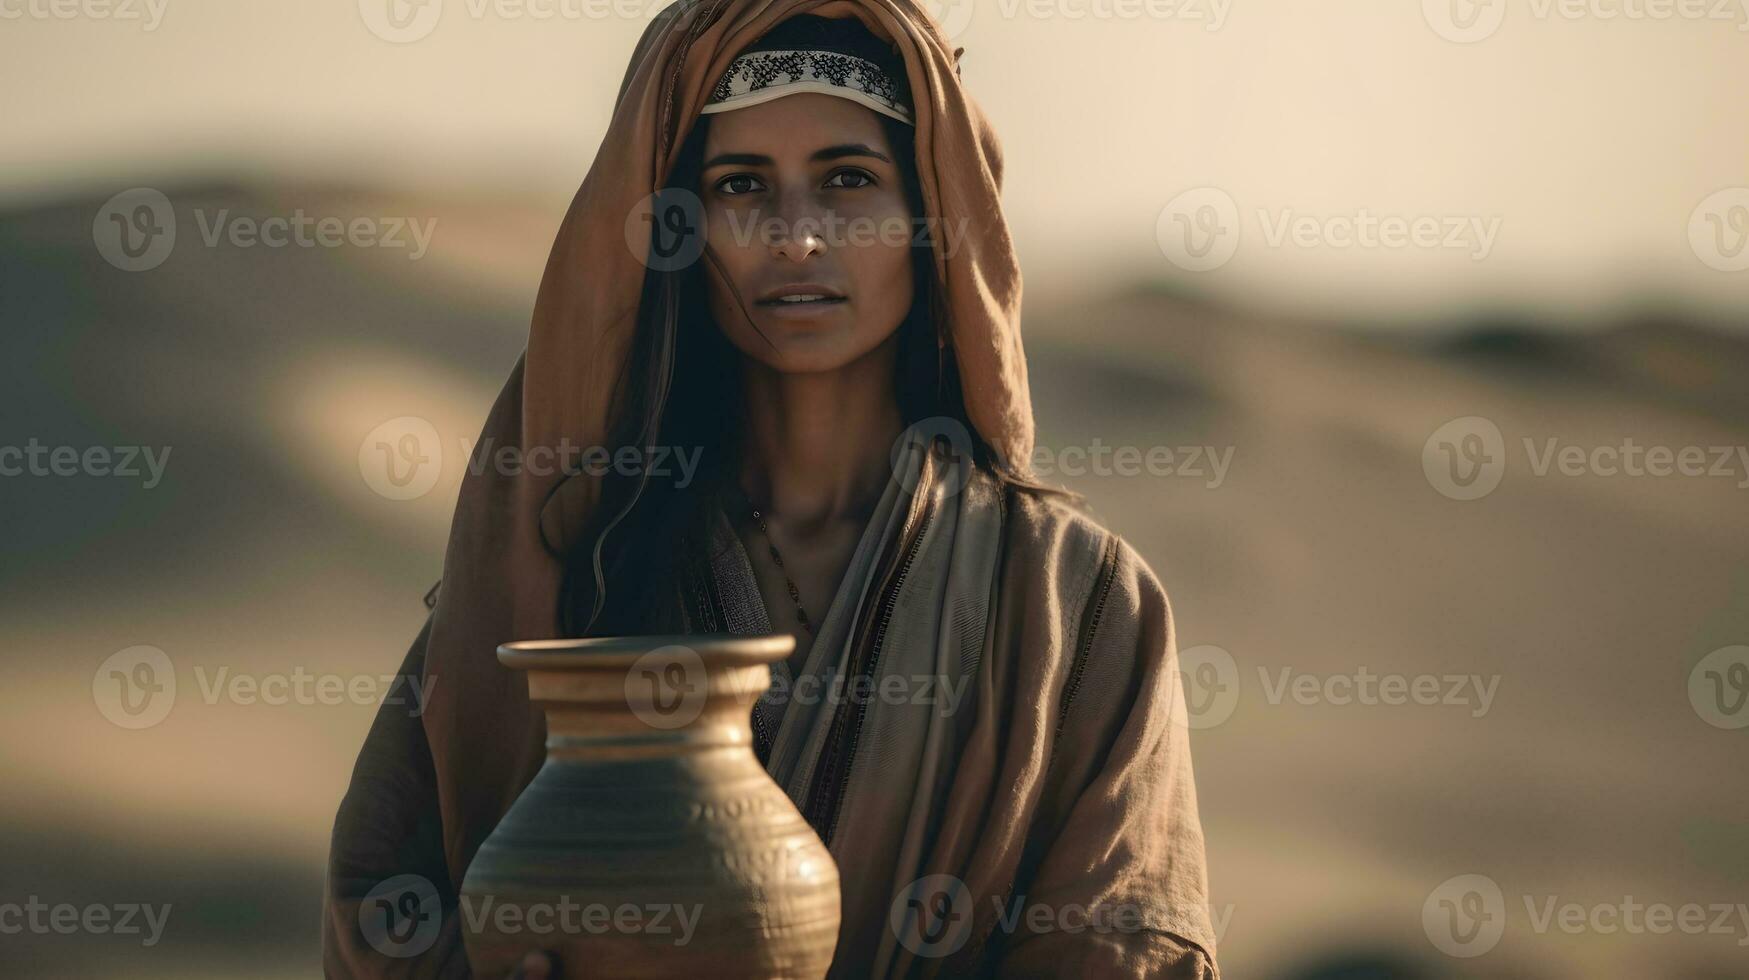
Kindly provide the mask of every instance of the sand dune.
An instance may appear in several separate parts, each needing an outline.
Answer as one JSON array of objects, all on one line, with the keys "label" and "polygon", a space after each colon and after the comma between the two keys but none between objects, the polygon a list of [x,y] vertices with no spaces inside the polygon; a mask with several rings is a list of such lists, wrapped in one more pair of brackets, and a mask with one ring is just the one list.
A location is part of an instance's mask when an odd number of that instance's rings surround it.
[{"label": "sand dune", "polygon": [[[1231,977],[1720,977],[1740,974],[1749,932],[1692,936],[1538,932],[1523,901],[1739,903],[1749,884],[1749,799],[1743,734],[1706,725],[1687,696],[1690,670],[1713,649],[1749,641],[1749,471],[1723,478],[1539,475],[1523,445],[1749,446],[1743,344],[1657,320],[1590,336],[1485,331],[1413,340],[1310,324],[1252,322],[1141,286],[1081,308],[1036,311],[1029,321],[1029,354],[1042,447],[1200,450],[1198,472],[1064,478],[1150,561],[1171,593],[1181,649],[1217,647],[1231,657],[1237,684],[1229,718],[1193,734],[1225,968]],[[171,192],[182,214],[399,213],[437,220],[429,254],[418,261],[368,250],[207,247],[191,233],[159,269],[127,274],[99,259],[89,237],[100,199],[67,201],[0,216],[0,303],[10,356],[0,361],[7,443],[170,447],[163,482],[16,477],[0,482],[7,545],[0,557],[0,649],[7,676],[0,732],[8,801],[0,873],[9,893],[173,903],[177,914],[155,949],[27,935],[0,943],[6,975],[220,975],[314,975],[322,862],[331,818],[372,706],[205,703],[200,682],[215,673],[372,675],[394,669],[424,614],[418,599],[437,577],[461,456],[517,353],[557,212],[507,201],[404,201],[349,190],[209,186]],[[1489,706],[1298,703],[1269,694],[1282,677],[1351,677],[1363,668],[1375,675],[1477,677],[1495,684]],[[93,703],[92,674],[110,653],[139,643],[162,648],[178,672],[178,699],[163,723],[137,732],[112,726]],[[1466,872],[1491,876],[1507,898],[1505,940],[1475,961],[1441,956],[1424,933],[1422,906],[1439,883]],[[1471,502],[1444,497],[1423,470],[1423,447],[1441,424],[1482,415],[1502,431],[1509,459],[1498,490]],[[411,501],[385,498],[358,463],[367,436],[400,416],[428,420],[445,450],[433,488]]]}]

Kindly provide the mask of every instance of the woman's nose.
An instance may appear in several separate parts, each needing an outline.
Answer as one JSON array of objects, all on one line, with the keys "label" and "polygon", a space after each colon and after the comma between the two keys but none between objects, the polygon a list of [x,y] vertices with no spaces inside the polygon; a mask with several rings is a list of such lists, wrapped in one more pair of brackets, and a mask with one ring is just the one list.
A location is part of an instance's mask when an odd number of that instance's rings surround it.
[{"label": "woman's nose", "polygon": [[768,239],[773,255],[800,263],[811,255],[826,251],[825,223],[807,201],[787,202],[776,216],[776,224]]}]

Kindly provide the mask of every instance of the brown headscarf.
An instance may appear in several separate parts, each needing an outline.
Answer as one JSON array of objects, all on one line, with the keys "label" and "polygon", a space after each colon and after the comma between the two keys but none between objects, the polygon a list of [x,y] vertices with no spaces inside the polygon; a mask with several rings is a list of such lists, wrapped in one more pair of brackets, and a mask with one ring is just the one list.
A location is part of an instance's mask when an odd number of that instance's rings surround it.
[{"label": "brown headscarf", "polygon": [[[956,59],[936,22],[912,0],[699,0],[671,5],[652,21],[635,49],[607,134],[558,232],[537,297],[526,354],[499,397],[482,434],[481,452],[606,443],[611,397],[633,336],[646,266],[626,245],[626,221],[663,183],[712,86],[741,48],[790,15],[853,16],[896,44],[904,58],[914,102],[918,170],[927,213],[964,230],[954,249],[935,251],[968,416],[982,439],[1012,464],[1024,466],[1033,445],[1033,426],[1019,326],[1021,274],[999,203],[1002,160],[995,133],[961,86]],[[600,488],[592,478],[499,473],[490,465],[471,466],[460,492],[427,650],[426,671],[438,677],[428,715],[450,722],[428,730],[443,808],[465,819],[445,832],[445,849],[457,881],[478,845],[523,786],[516,777],[543,753],[521,678],[500,668],[491,653],[503,641],[557,636],[562,555],[585,524]]]}]

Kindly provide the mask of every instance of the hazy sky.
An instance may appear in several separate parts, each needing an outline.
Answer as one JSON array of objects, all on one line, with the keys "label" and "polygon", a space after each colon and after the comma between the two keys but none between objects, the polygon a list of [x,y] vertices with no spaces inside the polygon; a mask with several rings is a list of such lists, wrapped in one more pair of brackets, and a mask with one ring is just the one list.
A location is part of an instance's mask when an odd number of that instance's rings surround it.
[{"label": "hazy sky", "polygon": [[[1749,0],[1049,0],[964,0],[941,13],[966,51],[964,80],[1002,134],[1009,168],[1004,195],[1032,297],[1069,290],[1113,270],[1172,277],[1243,303],[1294,310],[1353,312],[1429,309],[1493,299],[1584,311],[1648,291],[1749,311]],[[0,0],[1,193],[14,201],[73,187],[89,193],[166,181],[183,172],[333,177],[448,189],[487,186],[564,201],[588,168],[633,42],[658,2],[591,0],[418,0],[393,21],[385,0]]]}]

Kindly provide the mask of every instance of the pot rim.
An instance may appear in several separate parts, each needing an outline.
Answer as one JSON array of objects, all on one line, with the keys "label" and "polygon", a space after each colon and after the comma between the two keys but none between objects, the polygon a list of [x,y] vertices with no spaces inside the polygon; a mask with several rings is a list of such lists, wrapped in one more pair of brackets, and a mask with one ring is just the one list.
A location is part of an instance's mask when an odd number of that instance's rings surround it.
[{"label": "pot rim", "polygon": [[709,633],[641,635],[515,641],[502,644],[497,648],[497,658],[502,665],[514,669],[582,669],[631,667],[647,654],[668,647],[682,647],[695,653],[709,666],[751,666],[771,663],[788,657],[795,649],[795,638],[789,634],[747,634]]}]

